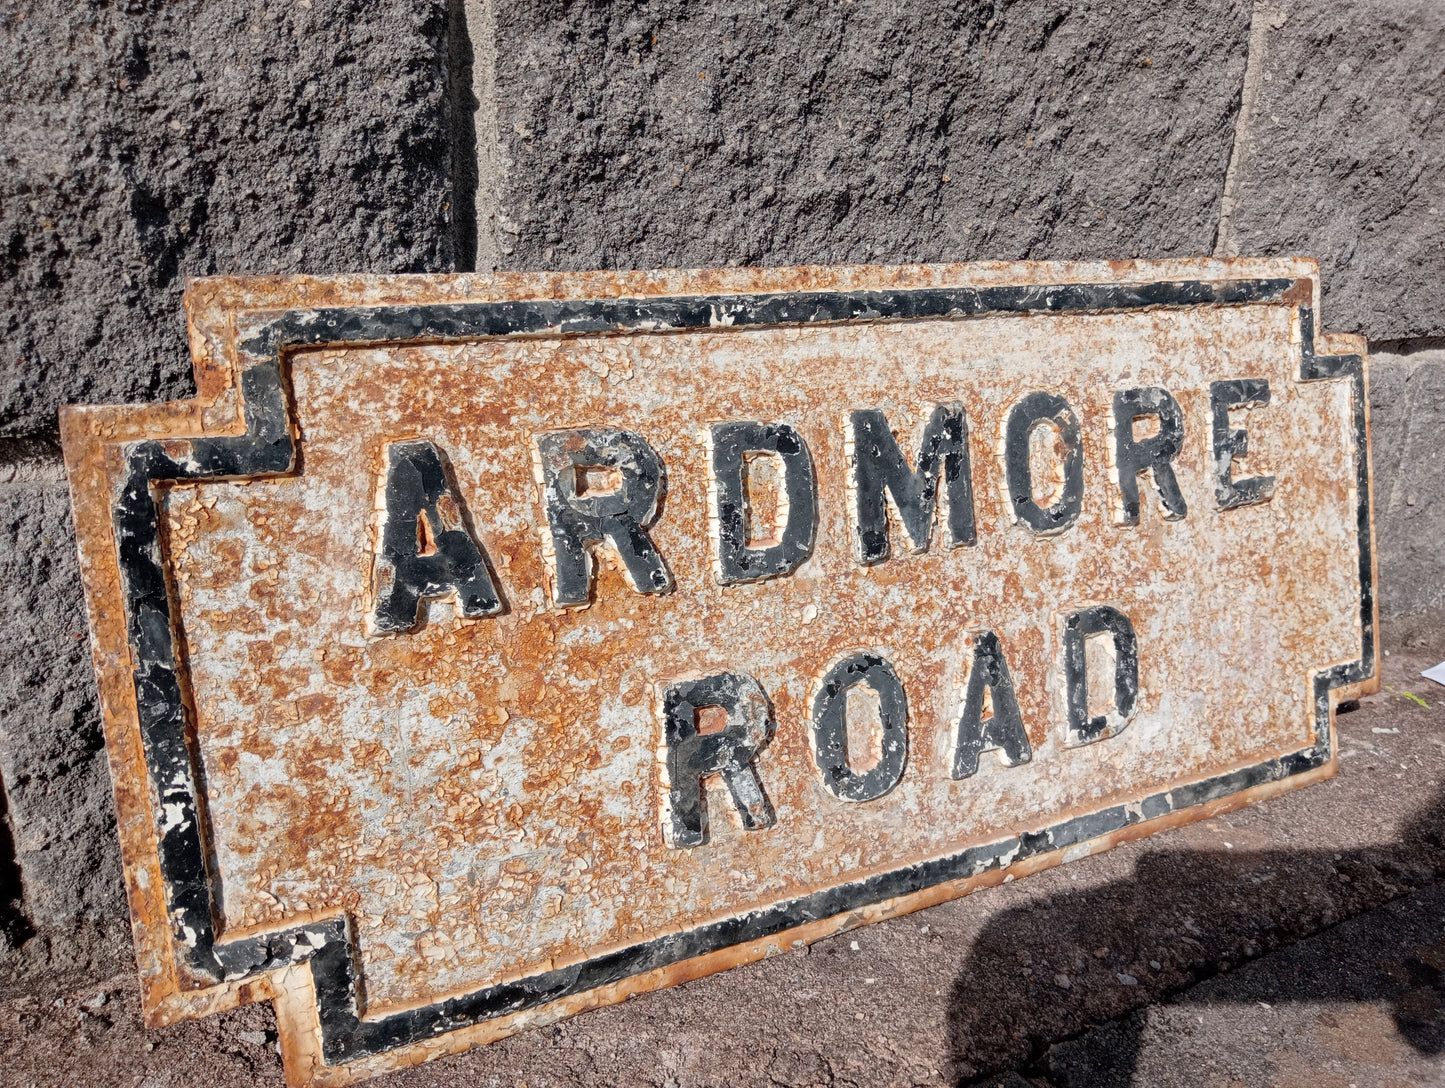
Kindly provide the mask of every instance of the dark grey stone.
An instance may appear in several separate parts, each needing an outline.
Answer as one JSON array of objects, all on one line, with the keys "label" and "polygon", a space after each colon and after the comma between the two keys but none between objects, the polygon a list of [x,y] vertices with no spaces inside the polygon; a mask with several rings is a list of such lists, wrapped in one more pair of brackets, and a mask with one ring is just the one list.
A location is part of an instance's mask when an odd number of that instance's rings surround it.
[{"label": "dark grey stone", "polygon": [[114,970],[126,959],[126,912],[109,777],[90,660],[89,643],[67,493],[62,482],[0,483],[0,739],[0,778],[4,787],[15,858],[0,858],[0,866],[17,864],[23,887],[23,918],[10,943],[29,936],[22,959],[0,958],[0,980],[29,964],[54,959],[57,969]]},{"label": "dark grey stone", "polygon": [[1117,0],[1032,0],[958,5],[916,0],[801,5],[765,2],[665,0],[624,5],[498,0],[498,126],[508,166],[499,218],[506,264],[527,268],[637,268],[715,265],[1197,255],[1212,250],[1247,52],[1249,8],[1232,0],[1181,0],[1144,6]]},{"label": "dark grey stone", "polygon": [[214,273],[451,270],[454,252],[449,218],[451,146],[447,85],[447,6],[444,0],[306,0],[279,6],[261,0],[66,4],[48,1],[10,7],[0,18],[0,353],[0,436],[54,431],[59,404],[178,397],[190,392],[190,366],[180,294],[185,276]]},{"label": "dark grey stone", "polygon": [[1364,0],[1348,4],[1291,4],[1284,26],[1268,32],[1263,81],[1241,179],[1240,206],[1234,217],[1240,253],[1318,256],[1323,269],[1323,323],[1328,330],[1361,332],[1376,340],[1445,334],[1445,86],[1445,7],[1436,0]]},{"label": "dark grey stone", "polygon": [[1445,442],[1445,347],[1398,354],[1375,351],[1370,363],[1373,458],[1381,615],[1388,619],[1445,610]]}]

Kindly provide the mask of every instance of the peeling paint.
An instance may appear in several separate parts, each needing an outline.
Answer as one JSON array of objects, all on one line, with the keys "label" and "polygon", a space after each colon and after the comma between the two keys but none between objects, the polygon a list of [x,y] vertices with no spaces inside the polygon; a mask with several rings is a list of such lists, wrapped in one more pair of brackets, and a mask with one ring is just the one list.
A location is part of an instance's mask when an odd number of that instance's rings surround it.
[{"label": "peeling paint", "polygon": [[[279,1009],[290,1081],[334,1084],[757,956],[805,939],[1088,854],[1129,836],[1332,771],[1330,689],[1371,683],[1374,639],[1362,371],[1314,355],[1314,267],[1306,261],[1041,265],[472,278],[202,280],[189,301],[199,336],[197,365],[199,397],[190,405],[69,411],[64,429],[147,1003],[154,1020],[234,1003],[242,978],[286,978]],[[576,499],[541,462],[541,435],[636,433],[660,461],[659,490],[637,517],[670,577],[641,583],[609,533],[581,534],[590,567],[585,607],[557,591],[557,503]],[[772,818],[761,820],[726,782],[702,779],[707,841],[681,847],[666,824],[667,755],[657,701],[668,687],[727,672],[747,675],[769,704],[774,733],[747,757]],[[458,614],[442,582],[427,583],[414,629],[372,633],[389,447],[439,450],[455,495],[402,551],[424,557],[444,530],[474,539],[501,604]],[[900,547],[858,562],[855,410],[881,414],[910,463],[917,453],[921,407],[958,405],[970,524],[904,525],[896,493],[872,490]],[[806,541],[757,580],[740,580],[720,558],[720,525],[748,495],[719,497],[712,434],[740,421],[801,447],[813,477],[790,476],[780,513],[814,510]],[[193,727],[201,774],[149,741],[134,622],[129,636],[114,509],[147,510],[141,466],[163,476],[149,563],[167,572],[181,716]],[[831,666],[856,656],[900,683],[907,731],[879,783],[834,793],[822,779],[813,724],[815,686]],[[1137,639],[1137,691],[1126,714],[1071,737],[1065,616],[1124,615]],[[986,628],[1006,662],[1030,758],[983,749],[974,774],[953,777],[972,638]],[[1141,472],[1137,524],[1119,524],[1120,390],[1168,390],[1182,426],[1166,447],[1183,502],[1159,505],[1159,472]],[[253,415],[268,394],[246,368],[291,327],[306,341],[286,353],[287,413],[260,478],[237,480],[224,459],[243,446],[226,390],[239,386]],[[1026,402],[1055,423],[1067,446],[1052,500],[1008,420]],[[189,827],[196,780],[204,781],[204,845],[186,879],[210,904],[181,908],[164,845]],[[1231,386],[1225,399],[1251,399],[1247,445],[1218,427],[1219,382],[1268,381],[1271,399]],[[1248,503],[1226,502],[1220,474],[1275,478]],[[601,447],[564,471],[617,467]],[[393,306],[406,336],[378,335]],[[767,551],[739,537],[729,557]]]}]

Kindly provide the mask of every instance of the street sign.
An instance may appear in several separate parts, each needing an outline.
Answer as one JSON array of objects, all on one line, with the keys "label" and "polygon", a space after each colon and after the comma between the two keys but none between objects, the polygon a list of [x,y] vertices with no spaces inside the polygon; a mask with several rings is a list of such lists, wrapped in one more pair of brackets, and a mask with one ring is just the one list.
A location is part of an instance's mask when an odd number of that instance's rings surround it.
[{"label": "street sign", "polygon": [[67,409],[62,421],[146,1007],[153,1023],[271,999],[290,1083],[339,1084],[762,957],[1328,777],[1334,772],[1333,703],[1376,683],[1364,341],[1319,334],[1313,261],[1244,260],[475,276],[207,279],[187,296],[198,396],[181,404]]}]

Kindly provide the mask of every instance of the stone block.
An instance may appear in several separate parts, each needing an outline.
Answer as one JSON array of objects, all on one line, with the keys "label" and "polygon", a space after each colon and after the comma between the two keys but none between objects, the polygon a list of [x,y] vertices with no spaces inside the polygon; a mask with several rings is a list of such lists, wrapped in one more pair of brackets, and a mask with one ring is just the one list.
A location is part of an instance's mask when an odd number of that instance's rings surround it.
[{"label": "stone block", "polygon": [[1241,169],[1240,204],[1234,218],[1241,255],[1311,255],[1321,260],[1325,326],[1333,332],[1360,332],[1375,340],[1441,335],[1445,300],[1445,7],[1436,0],[1366,0],[1348,4],[1286,4],[1266,34],[1261,90]]},{"label": "stone block", "polygon": [[0,436],[54,431],[59,404],[169,398],[190,393],[190,366],[180,294],[185,276],[212,273],[451,270],[453,257],[449,209],[452,141],[447,103],[447,7],[444,0],[309,0],[280,6],[257,1],[192,0],[173,4],[68,4],[43,0],[0,15],[0,275]]},{"label": "stone block", "polygon": [[915,0],[798,5],[670,0],[624,5],[497,0],[497,98],[504,171],[499,219],[505,265],[526,268],[640,268],[720,265],[1193,255],[1212,252],[1247,52],[1249,9],[1233,0],[1177,0],[1155,5],[1047,0],[954,5]]},{"label": "stone block", "polygon": [[126,911],[107,764],[91,668],[89,643],[66,487],[57,480],[22,479],[0,485],[0,770],[23,894],[21,928],[36,930],[20,957],[12,955],[0,961],[0,984],[30,961],[54,960],[56,969],[117,968],[125,962]]},{"label": "stone block", "polygon": [[1380,608],[1383,619],[1394,619],[1445,610],[1445,442],[1445,345],[1401,354],[1377,351],[1371,355],[1371,404],[1377,546],[1379,553]]}]

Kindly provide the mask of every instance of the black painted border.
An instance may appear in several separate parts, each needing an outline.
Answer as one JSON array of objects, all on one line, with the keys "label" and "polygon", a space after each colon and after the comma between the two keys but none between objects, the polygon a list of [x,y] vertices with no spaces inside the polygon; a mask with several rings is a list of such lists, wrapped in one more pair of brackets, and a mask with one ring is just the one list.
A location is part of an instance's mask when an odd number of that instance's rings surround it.
[{"label": "black painted border", "polygon": [[586,991],[723,948],[762,939],[795,927],[1052,852],[1188,807],[1318,768],[1330,759],[1330,690],[1372,677],[1375,659],[1366,404],[1363,359],[1360,355],[1315,356],[1312,308],[1300,305],[1301,380],[1350,379],[1354,413],[1362,648],[1360,660],[1325,669],[1314,676],[1315,743],[1295,753],[993,843],[881,874],[594,957],[581,963],[377,1019],[362,1019],[352,926],[345,916],[242,939],[218,940],[212,869],[174,639],[170,586],[160,545],[157,482],[268,476],[292,471],[296,453],[282,367],[283,351],[306,347],[526,336],[670,332],[725,327],[978,317],[983,315],[1114,311],[1220,305],[1283,304],[1300,280],[1264,279],[756,294],[305,309],[261,317],[238,342],[239,382],[247,431],[243,436],[139,441],[124,445],[125,474],[113,497],[113,515],[143,746],[152,787],[158,852],[177,959],[194,975],[217,982],[242,980],[290,964],[309,961],[315,985],[325,1063],[351,1061]]}]

